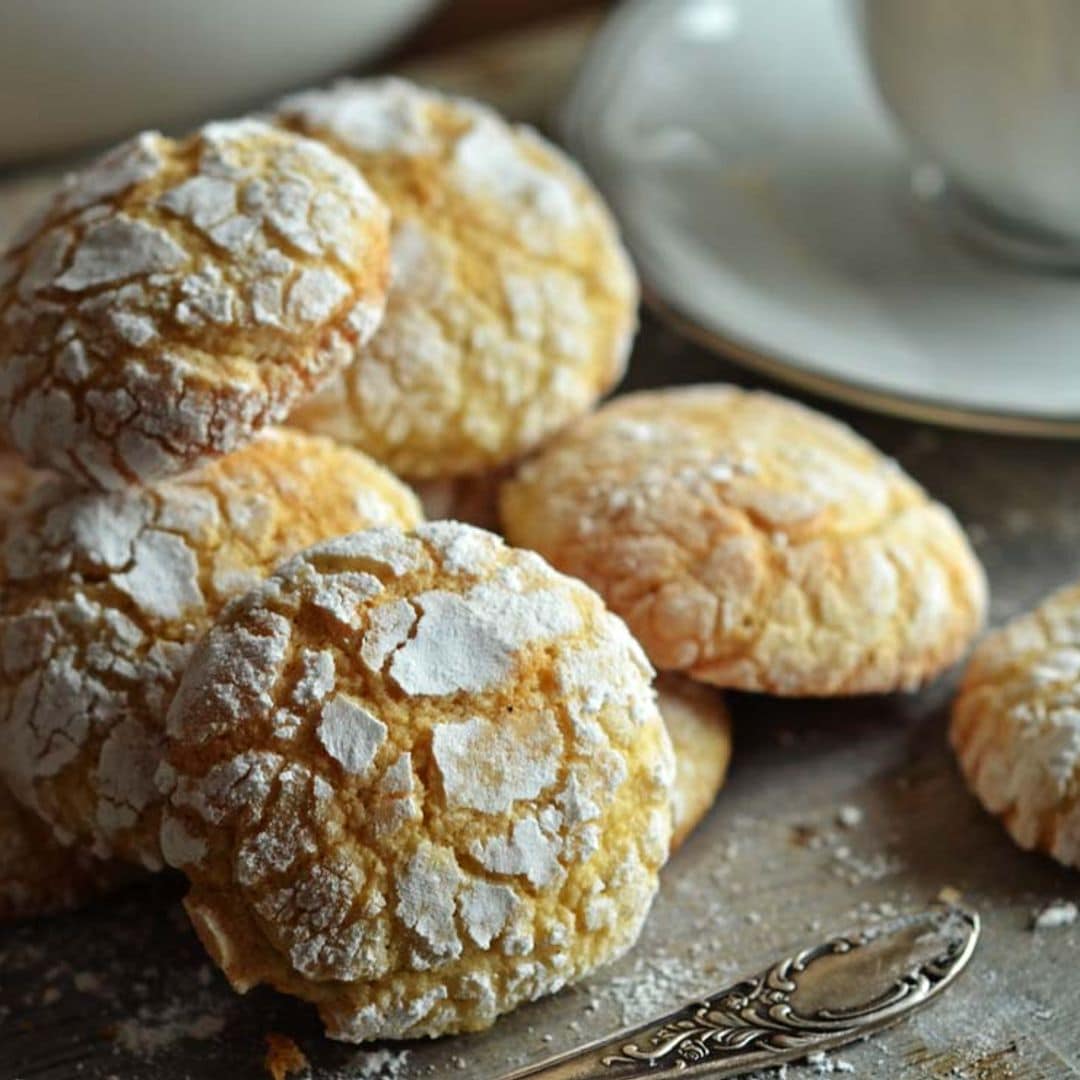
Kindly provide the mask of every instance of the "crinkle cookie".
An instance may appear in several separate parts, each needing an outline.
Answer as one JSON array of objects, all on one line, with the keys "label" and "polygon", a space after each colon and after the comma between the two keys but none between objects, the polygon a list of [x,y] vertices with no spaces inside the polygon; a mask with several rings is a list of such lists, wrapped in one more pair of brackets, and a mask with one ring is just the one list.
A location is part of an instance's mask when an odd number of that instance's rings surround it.
[{"label": "crinkle cookie", "polygon": [[29,461],[67,473],[84,486],[113,490],[176,473],[241,446],[352,359],[355,348],[373,333],[383,310],[389,270],[389,214],[353,167],[321,144],[252,120],[210,124],[180,143],[152,132],[137,136],[69,178],[38,219],[29,224],[0,262],[0,422]]},{"label": "crinkle cookie", "polygon": [[479,104],[435,93],[393,78],[346,83],[288,98],[280,107],[278,121],[324,141],[358,166],[393,213],[392,282],[385,320],[372,342],[327,390],[294,413],[293,423],[358,446],[405,477],[416,479],[469,474],[513,460],[589,408],[622,377],[636,323],[637,284],[612,220],[598,194],[574,164],[531,129],[512,125]]},{"label": "crinkle cookie", "polygon": [[[9,451],[0,450],[0,538],[6,533],[7,522],[18,506],[26,500],[38,485],[48,480],[49,474],[29,467],[20,456]],[[2,580],[2,570],[0,570],[0,580]]]},{"label": "crinkle cookie", "polygon": [[36,491],[31,510],[13,522],[0,552],[0,574],[7,579],[0,608],[0,769],[17,799],[50,823],[61,843],[79,842],[101,857],[116,856],[159,868],[158,801],[152,778],[161,752],[167,710],[192,647],[226,600],[249,589],[284,558],[314,541],[378,523],[414,524],[421,516],[414,495],[383,469],[356,452],[303,433],[268,432],[246,448],[177,479],[119,493],[80,493],[54,483]]},{"label": "crinkle cookie", "polygon": [[[50,829],[30,812],[20,806],[0,781],[0,920],[35,917],[75,908],[132,877],[132,868],[121,864],[107,863],[83,852],[73,852],[61,846],[52,835]],[[16,455],[0,452],[0,543],[10,527],[13,517],[47,476],[32,470]],[[4,570],[0,563],[0,593],[4,588]]]},{"label": "crinkle cookie", "polygon": [[968,785],[988,811],[1000,817],[1011,836],[1022,848],[1042,850],[1066,865],[1080,868],[1080,584],[1054,594],[1033,612],[1021,616],[984,639],[974,653],[953,708],[950,737]]},{"label": "crinkle cookie", "polygon": [[732,750],[732,730],[731,719],[721,693],[713,688],[667,672],[656,679],[656,687],[658,706],[673,745],[676,767],[673,801],[674,826],[671,851],[677,850],[709,811],[725,781]]},{"label": "crinkle cookie", "polygon": [[535,549],[560,569],[588,581],[627,622],[658,669],[678,670],[715,685],[794,696],[856,694],[914,688],[960,657],[983,622],[986,600],[985,576],[954,516],[849,427],[783,398],[716,385],[626,395],[575,425],[524,466],[499,496],[503,523],[510,542]]},{"label": "crinkle cookie", "polygon": [[75,909],[128,882],[137,874],[135,868],[124,863],[103,861],[84,851],[74,851],[59,844],[45,824],[16,801],[0,783],[0,921],[37,917]]},{"label": "crinkle cookie", "polygon": [[550,993],[621,953],[637,940],[670,843],[673,757],[650,685],[652,670],[625,627],[586,586],[556,573],[533,553],[511,550],[489,532],[442,521],[409,532],[376,529],[316,546],[288,563],[265,585],[231,604],[193,657],[169,715],[170,750],[159,780],[171,792],[161,834],[166,859],[192,879],[186,907],[204,944],[238,991],[263,981],[316,1004],[331,1037],[354,1042],[480,1030],[520,1003]]}]

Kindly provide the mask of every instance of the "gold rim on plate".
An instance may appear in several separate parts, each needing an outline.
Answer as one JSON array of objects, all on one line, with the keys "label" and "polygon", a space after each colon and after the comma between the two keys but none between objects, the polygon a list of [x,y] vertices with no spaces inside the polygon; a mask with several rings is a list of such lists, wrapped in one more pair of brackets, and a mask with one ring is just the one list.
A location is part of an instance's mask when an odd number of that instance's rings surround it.
[{"label": "gold rim on plate", "polygon": [[652,287],[644,285],[643,297],[647,306],[675,331],[724,358],[771,378],[814,394],[868,410],[910,420],[978,433],[1058,439],[1080,439],[1080,417],[1038,417],[962,408],[893,394],[808,370],[798,362],[778,355],[769,355],[733,337],[706,328],[665,299]]}]

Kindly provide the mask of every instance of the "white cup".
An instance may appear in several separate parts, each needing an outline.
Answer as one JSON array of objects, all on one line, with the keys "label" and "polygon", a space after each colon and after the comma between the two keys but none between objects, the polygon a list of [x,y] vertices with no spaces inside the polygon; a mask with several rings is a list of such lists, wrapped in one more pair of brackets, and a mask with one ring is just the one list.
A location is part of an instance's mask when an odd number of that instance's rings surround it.
[{"label": "white cup", "polygon": [[1080,0],[854,0],[863,47],[881,95],[919,157],[942,170],[950,202],[971,229],[1008,253],[1052,263],[1080,265]]}]

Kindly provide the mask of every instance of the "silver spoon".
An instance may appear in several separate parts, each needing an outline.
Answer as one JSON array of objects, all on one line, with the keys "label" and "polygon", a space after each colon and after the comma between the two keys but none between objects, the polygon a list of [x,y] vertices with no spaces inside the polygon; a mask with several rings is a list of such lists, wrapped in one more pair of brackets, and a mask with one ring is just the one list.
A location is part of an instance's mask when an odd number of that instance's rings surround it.
[{"label": "silver spoon", "polygon": [[972,956],[981,928],[976,913],[954,906],[935,905],[919,913],[903,916],[858,932],[834,938],[775,963],[766,970],[657,1019],[504,1076],[501,1080],[663,1080],[704,1076],[724,1078],[793,1061],[860,1040],[898,1022],[935,999],[956,980]]}]

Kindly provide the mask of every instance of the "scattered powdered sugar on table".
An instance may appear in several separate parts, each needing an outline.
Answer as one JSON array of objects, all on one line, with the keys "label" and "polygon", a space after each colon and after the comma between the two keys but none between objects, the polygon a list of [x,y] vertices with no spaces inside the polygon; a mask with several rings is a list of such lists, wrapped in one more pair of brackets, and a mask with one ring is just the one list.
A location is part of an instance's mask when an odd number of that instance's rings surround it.
[{"label": "scattered powdered sugar on table", "polygon": [[876,838],[877,849],[865,853],[856,849],[854,840],[845,835],[857,830],[863,823],[865,814],[861,808],[853,804],[845,804],[838,808],[829,823],[796,821],[791,824],[792,837],[796,845],[814,852],[821,852],[828,856],[830,873],[852,887],[869,882],[876,882],[899,874],[905,867],[897,853],[880,847],[880,837]]},{"label": "scattered powdered sugar on table", "polygon": [[828,1058],[824,1051],[816,1051],[806,1056],[806,1065],[810,1067],[816,1075],[827,1075],[835,1073],[854,1073],[855,1069],[850,1063],[841,1058]]},{"label": "scattered powdered sugar on table", "polygon": [[612,976],[589,987],[590,997],[585,1006],[586,1013],[595,1012],[601,1004],[616,1010],[619,1024],[623,1026],[643,1021],[671,1010],[689,997],[696,983],[700,985],[701,975],[698,964],[688,957],[662,953],[637,955],[629,973]]},{"label": "scattered powdered sugar on table", "polygon": [[44,969],[33,939],[48,935],[53,924],[29,923],[3,928],[9,936],[0,958],[0,989],[26,987],[14,1009],[10,1028],[0,1014],[0,1074],[7,1076],[18,1055],[8,1040],[25,1024],[27,1035],[42,1044],[40,1064],[62,1051],[51,1043],[55,1026],[75,1021],[86,1026],[84,1053],[77,1066],[68,1058],[56,1059],[57,1076],[98,1063],[103,1071],[86,1070],[86,1075],[129,1077],[172,1075],[168,1068],[181,1054],[203,1061],[215,1052],[205,1046],[233,1028],[239,1015],[238,998],[231,994],[207,961],[203,961],[179,904],[159,905],[157,900],[170,898],[168,883],[151,882],[115,898],[122,920],[131,933],[118,948],[114,934],[100,930],[100,913],[92,909],[79,913],[79,934],[62,931],[69,946],[67,957]]},{"label": "scattered powdered sugar on table", "polygon": [[137,1017],[121,1021],[115,1028],[115,1042],[117,1047],[142,1057],[150,1057],[179,1041],[190,1039],[204,1041],[219,1035],[225,1027],[225,1022],[221,1017],[206,1013],[190,1014],[182,1003],[173,1003],[159,1010],[141,1009]]},{"label": "scattered powdered sugar on table", "polygon": [[1032,925],[1032,929],[1037,931],[1051,929],[1056,929],[1073,925],[1077,921],[1078,913],[1078,908],[1076,903],[1059,899],[1047,904],[1034,914]]},{"label": "scattered powdered sugar on table", "polygon": [[757,1070],[746,1075],[745,1080],[796,1080],[807,1075],[818,1076],[837,1074],[856,1074],[856,1068],[848,1061],[839,1057],[829,1057],[822,1051],[815,1051],[801,1061],[790,1064],[782,1064],[774,1068]]},{"label": "scattered powdered sugar on table", "polygon": [[320,1069],[317,1074],[319,1080],[405,1080],[409,1077],[416,1075],[409,1063],[413,1053],[409,1050],[378,1049],[360,1053],[341,1068],[330,1070]]}]

